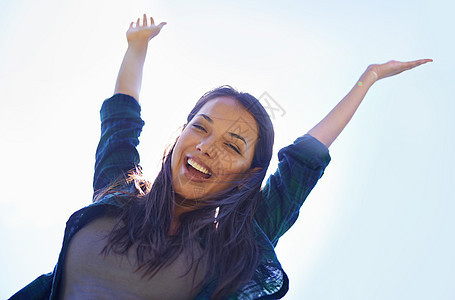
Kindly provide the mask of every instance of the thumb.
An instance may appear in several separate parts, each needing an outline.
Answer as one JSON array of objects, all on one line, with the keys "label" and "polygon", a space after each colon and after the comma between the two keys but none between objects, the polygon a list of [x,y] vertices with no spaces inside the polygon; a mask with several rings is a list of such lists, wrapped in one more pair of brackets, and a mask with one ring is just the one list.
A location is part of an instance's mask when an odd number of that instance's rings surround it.
[{"label": "thumb", "polygon": [[161,22],[158,26],[160,29],[161,30],[164,26],[165,24],[166,26],[167,22]]}]

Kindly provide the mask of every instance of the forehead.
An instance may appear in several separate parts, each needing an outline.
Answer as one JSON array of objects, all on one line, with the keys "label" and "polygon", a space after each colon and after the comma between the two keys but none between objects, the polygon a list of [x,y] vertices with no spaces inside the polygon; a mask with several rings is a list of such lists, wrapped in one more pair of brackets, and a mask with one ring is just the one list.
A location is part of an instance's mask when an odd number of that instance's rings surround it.
[{"label": "forehead", "polygon": [[203,114],[209,116],[213,121],[214,126],[224,127],[226,131],[243,134],[245,138],[252,140],[256,140],[258,136],[258,128],[256,120],[253,116],[241,103],[234,99],[229,97],[217,97],[210,100],[198,111],[196,115],[200,115]]}]

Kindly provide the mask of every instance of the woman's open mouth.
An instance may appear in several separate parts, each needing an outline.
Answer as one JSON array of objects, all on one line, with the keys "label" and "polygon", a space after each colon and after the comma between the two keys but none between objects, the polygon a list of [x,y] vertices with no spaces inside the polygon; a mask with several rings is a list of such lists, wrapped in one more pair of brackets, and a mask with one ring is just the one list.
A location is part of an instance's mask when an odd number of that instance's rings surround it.
[{"label": "woman's open mouth", "polygon": [[186,164],[186,168],[190,174],[191,175],[197,178],[203,179],[207,179],[211,177],[212,175],[210,171],[195,161],[191,158],[188,158]]}]

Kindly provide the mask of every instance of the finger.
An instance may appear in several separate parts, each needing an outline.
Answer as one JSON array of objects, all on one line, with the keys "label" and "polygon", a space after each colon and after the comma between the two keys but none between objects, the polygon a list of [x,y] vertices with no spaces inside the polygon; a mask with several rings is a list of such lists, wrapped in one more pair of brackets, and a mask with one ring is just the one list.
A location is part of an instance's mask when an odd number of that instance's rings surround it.
[{"label": "finger", "polygon": [[433,62],[433,59],[420,59],[416,61],[424,63],[430,62]]},{"label": "finger", "polygon": [[167,24],[166,22],[161,22],[158,26],[160,29],[160,31],[163,27],[163,26]]},{"label": "finger", "polygon": [[141,26],[140,25],[140,18],[138,18],[136,24],[137,27]]},{"label": "finger", "polygon": [[422,60],[418,60],[418,66],[423,65],[421,64],[425,64],[429,62],[433,62],[433,60],[431,59],[420,59]]},{"label": "finger", "polygon": [[412,61],[405,63],[403,63],[403,67],[407,70],[411,69],[426,63],[433,61],[430,59],[419,59],[421,60]]},{"label": "finger", "polygon": [[407,63],[416,65],[416,66],[426,63],[434,61],[431,59],[421,59],[417,60],[408,62]]},{"label": "finger", "polygon": [[151,26],[152,25],[154,25],[154,21],[153,17],[150,17]]},{"label": "finger", "polygon": [[422,63],[433,62],[433,59],[421,59],[418,61],[422,61]]},{"label": "finger", "polygon": [[147,26],[147,19],[146,14],[143,14],[143,26]]},{"label": "finger", "polygon": [[130,29],[133,28],[134,24],[134,22],[131,22],[129,27]]}]

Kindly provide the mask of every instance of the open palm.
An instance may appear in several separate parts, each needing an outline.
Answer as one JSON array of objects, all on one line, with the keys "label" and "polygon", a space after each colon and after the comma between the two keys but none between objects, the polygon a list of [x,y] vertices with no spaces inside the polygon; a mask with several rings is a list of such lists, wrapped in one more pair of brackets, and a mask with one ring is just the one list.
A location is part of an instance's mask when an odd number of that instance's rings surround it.
[{"label": "open palm", "polygon": [[367,68],[377,74],[377,80],[392,76],[402,73],[404,71],[412,69],[428,62],[432,62],[432,59],[421,59],[419,60],[411,61],[407,62],[403,62],[392,60],[386,63],[382,64],[377,64],[371,65]]},{"label": "open palm", "polygon": [[154,21],[152,17],[150,17],[150,24],[149,26],[146,14],[144,14],[142,24],[139,17],[136,22],[131,22],[130,26],[126,34],[128,42],[141,41],[145,41],[147,42],[154,37],[159,34],[159,33],[165,24],[166,26],[166,22],[162,22],[158,25],[155,25]]}]

